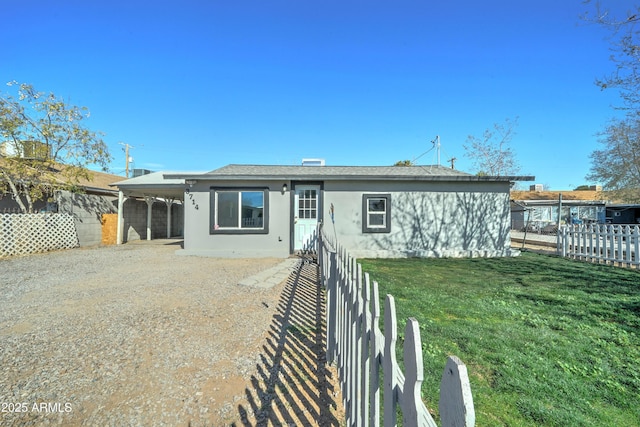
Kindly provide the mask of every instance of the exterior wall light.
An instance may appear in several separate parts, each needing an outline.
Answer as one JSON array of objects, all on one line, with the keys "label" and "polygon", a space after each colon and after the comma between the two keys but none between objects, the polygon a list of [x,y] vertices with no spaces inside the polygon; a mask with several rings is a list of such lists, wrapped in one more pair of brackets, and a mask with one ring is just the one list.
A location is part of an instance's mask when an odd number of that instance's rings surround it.
[{"label": "exterior wall light", "polygon": [[285,194],[287,191],[287,183],[284,183],[282,187],[282,194]]},{"label": "exterior wall light", "polygon": [[193,187],[193,186],[196,182],[196,180],[185,180],[185,182],[190,188]]}]

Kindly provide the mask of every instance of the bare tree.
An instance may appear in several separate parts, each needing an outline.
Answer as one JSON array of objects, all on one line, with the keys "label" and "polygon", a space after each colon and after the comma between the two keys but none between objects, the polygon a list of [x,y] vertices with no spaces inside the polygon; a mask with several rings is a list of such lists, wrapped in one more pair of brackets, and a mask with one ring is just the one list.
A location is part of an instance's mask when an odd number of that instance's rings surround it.
[{"label": "bare tree", "polygon": [[605,131],[600,134],[600,142],[604,147],[599,150],[595,150],[590,156],[592,163],[590,171],[586,178],[593,182],[601,182],[605,190],[610,191],[613,197],[622,201],[631,202],[640,202],[640,118],[636,115],[612,121]]},{"label": "bare tree", "polygon": [[480,138],[472,135],[468,135],[467,142],[462,146],[465,150],[465,156],[471,159],[478,175],[500,176],[515,175],[520,169],[518,162],[516,161],[515,154],[510,144],[512,139],[515,134],[515,130],[518,120],[517,116],[514,120],[506,119],[504,124],[495,123],[491,129],[486,129]]},{"label": "bare tree", "polygon": [[[638,25],[640,21],[640,5],[630,5],[623,9],[615,10],[604,8],[600,1],[594,2],[586,1],[593,6],[591,11],[586,13],[583,18],[588,22],[593,22],[610,30],[611,49],[612,53],[610,57],[615,66],[615,70],[609,75],[596,79],[596,83],[601,89],[617,88],[624,102],[624,108],[638,111],[640,104],[640,31]],[[617,7],[620,3],[615,3]]]},{"label": "bare tree", "polygon": [[613,119],[599,136],[602,148],[592,152],[590,157],[592,165],[586,179],[602,183],[605,190],[611,192],[611,197],[628,202],[640,202],[640,26],[640,5],[629,5],[622,7],[617,3],[611,2],[617,9],[603,7],[601,2],[586,1],[592,6],[592,10],[584,16],[585,20],[602,26],[610,31],[611,53],[610,58],[614,65],[614,71],[609,75],[596,79],[596,84],[604,90],[611,88],[617,89],[622,99],[622,105],[615,108],[626,110],[626,117]]}]

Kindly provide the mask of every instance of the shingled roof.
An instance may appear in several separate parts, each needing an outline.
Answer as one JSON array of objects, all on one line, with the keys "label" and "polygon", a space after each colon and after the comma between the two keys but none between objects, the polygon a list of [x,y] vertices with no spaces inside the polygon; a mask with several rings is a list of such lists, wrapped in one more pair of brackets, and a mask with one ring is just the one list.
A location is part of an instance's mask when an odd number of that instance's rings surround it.
[{"label": "shingled roof", "polygon": [[[103,172],[88,170],[90,176],[90,180],[80,176],[79,175],[77,185],[85,190],[85,191],[94,192],[114,193],[114,189],[109,185],[123,179],[123,177]],[[67,165],[56,163],[47,173],[53,181],[63,185],[67,183],[64,178],[61,177],[61,172]],[[0,156],[0,168],[5,160]]]},{"label": "shingled roof", "polygon": [[82,178],[79,181],[79,185],[87,189],[95,189],[106,190],[110,192],[114,191],[111,185],[115,182],[122,180],[122,176],[110,174],[109,173],[94,171],[89,171],[92,178],[91,180],[87,180]]},{"label": "shingled roof", "polygon": [[336,180],[418,180],[441,181],[530,181],[535,178],[531,176],[477,176],[439,165],[411,166],[311,166],[289,165],[251,165],[231,164],[202,174],[164,174],[165,178],[172,179],[231,180],[270,180],[275,179]]}]

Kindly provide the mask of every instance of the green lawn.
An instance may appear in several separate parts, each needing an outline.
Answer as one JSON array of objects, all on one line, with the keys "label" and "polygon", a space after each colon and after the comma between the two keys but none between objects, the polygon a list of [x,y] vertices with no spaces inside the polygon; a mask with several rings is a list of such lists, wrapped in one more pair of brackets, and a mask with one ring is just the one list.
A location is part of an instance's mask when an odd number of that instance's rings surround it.
[{"label": "green lawn", "polygon": [[385,294],[392,294],[396,302],[399,337],[403,334],[406,318],[415,317],[420,324],[425,372],[423,398],[429,409],[437,412],[441,375],[448,355],[458,355],[468,368],[475,405],[477,426],[640,426],[640,272],[524,252],[520,257],[495,259],[426,259],[360,260],[364,270],[379,283],[382,308]]}]

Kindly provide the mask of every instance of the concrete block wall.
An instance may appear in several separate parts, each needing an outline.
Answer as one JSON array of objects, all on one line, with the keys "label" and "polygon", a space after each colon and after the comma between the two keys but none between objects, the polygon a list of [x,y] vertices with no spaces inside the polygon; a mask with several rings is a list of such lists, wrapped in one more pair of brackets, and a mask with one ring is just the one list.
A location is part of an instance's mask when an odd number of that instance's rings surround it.
[{"label": "concrete block wall", "polygon": [[72,193],[67,191],[59,191],[56,196],[59,212],[73,215],[80,246],[92,246],[101,244],[102,232],[102,214],[107,213],[117,213],[117,197],[112,196],[76,193]]},{"label": "concrete block wall", "polygon": [[[124,242],[136,240],[143,240],[147,239],[147,205],[146,201],[138,199],[127,199],[124,204],[123,216],[124,222],[124,229],[123,238]],[[155,201],[152,206],[151,239],[164,238],[168,238],[166,226],[167,216],[167,207],[165,201]],[[172,205],[171,216],[172,224],[170,237],[181,237],[183,234],[183,225],[184,221],[183,212],[183,206],[177,202]]]}]

